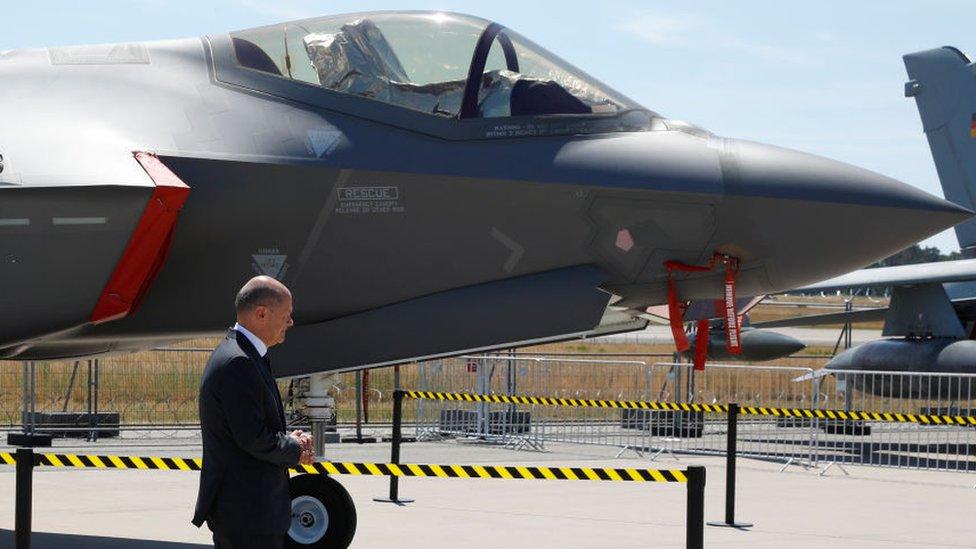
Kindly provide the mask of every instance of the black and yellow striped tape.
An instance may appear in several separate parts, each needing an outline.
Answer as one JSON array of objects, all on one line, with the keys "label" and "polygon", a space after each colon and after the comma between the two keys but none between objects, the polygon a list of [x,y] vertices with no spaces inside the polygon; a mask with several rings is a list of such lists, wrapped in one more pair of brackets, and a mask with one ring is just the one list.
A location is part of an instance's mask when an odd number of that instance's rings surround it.
[{"label": "black and yellow striped tape", "polygon": [[668,470],[617,468],[548,467],[534,466],[458,465],[399,464],[379,463],[354,463],[320,462],[313,465],[301,466],[297,468],[298,472],[328,474],[372,475],[377,476],[458,478],[553,480],[626,481],[641,482],[687,482],[687,477],[682,470]]},{"label": "black and yellow striped tape", "polygon": [[552,406],[583,407],[685,411],[717,413],[725,413],[729,410],[727,405],[713,404],[697,404],[647,401],[622,401],[525,396],[516,396],[489,394],[452,393],[420,391],[404,391],[404,395],[416,399],[517,404]]},{"label": "black and yellow striped tape", "polygon": [[[673,482],[684,483],[688,481],[684,471],[625,468],[609,468],[467,465],[404,464],[336,462],[318,462],[311,465],[301,465],[289,471],[298,473],[375,476],[506,479],[551,480],[627,481],[634,482]],[[203,463],[200,458],[154,457],[59,454],[35,454],[36,465],[60,467],[199,471]],[[17,462],[14,454],[0,452],[0,463],[13,465]]]},{"label": "black and yellow striped tape", "polygon": [[[68,454],[34,453],[35,465],[43,466],[89,468],[123,469],[166,470],[200,471],[203,461],[199,458],[120,456],[112,455],[84,455]],[[15,454],[0,452],[0,464],[14,465],[16,461]]]},{"label": "black and yellow striped tape", "polygon": [[810,418],[839,420],[888,422],[901,423],[913,423],[929,425],[957,425],[976,426],[976,417],[972,416],[950,415],[935,415],[882,412],[807,409],[785,408],[751,407],[741,406],[740,415],[757,415],[783,417]]},{"label": "black and yellow striped tape", "polygon": [[[623,401],[506,395],[432,392],[431,391],[403,391],[404,396],[416,399],[552,406],[605,408],[716,413],[728,413],[728,404],[702,404],[644,401]],[[740,406],[740,415],[755,415],[817,419],[877,421],[882,422],[915,423],[929,425],[963,425],[976,426],[976,416],[909,414],[889,412],[876,412]]]}]

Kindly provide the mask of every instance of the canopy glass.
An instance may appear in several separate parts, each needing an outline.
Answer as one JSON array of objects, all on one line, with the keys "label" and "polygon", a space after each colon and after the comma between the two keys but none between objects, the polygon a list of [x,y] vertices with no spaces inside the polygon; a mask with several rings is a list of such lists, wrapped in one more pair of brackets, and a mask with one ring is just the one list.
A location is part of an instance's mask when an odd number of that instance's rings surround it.
[{"label": "canopy glass", "polygon": [[475,17],[435,12],[391,12],[332,16],[275,25],[230,33],[239,65],[343,93],[355,95],[443,117],[484,118],[518,116],[611,114],[641,107],[576,68],[511,30]]}]

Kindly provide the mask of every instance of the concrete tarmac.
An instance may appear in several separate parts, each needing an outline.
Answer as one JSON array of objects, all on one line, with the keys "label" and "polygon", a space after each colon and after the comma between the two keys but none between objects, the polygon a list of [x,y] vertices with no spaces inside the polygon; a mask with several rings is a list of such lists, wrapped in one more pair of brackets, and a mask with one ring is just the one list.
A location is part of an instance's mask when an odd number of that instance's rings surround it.
[{"label": "concrete tarmac", "polygon": [[[685,546],[685,485],[656,483],[435,479],[401,479],[401,496],[417,499],[415,503],[403,507],[373,502],[371,498],[387,494],[386,478],[340,476],[358,506],[358,530],[353,547],[371,548],[538,547],[582,548],[647,547],[676,548]],[[836,467],[819,477],[819,470],[792,466],[780,474],[781,465],[739,458],[737,520],[756,523],[750,531],[706,527],[705,547],[733,548],[949,548],[976,547],[972,521],[976,495],[976,475],[846,466],[849,477]],[[198,473],[173,471],[61,469],[39,468],[34,475],[34,549],[67,548],[192,549],[210,546],[210,533],[189,524],[197,488]],[[724,459],[680,456],[679,461],[665,455],[652,462],[632,454],[616,460],[613,448],[550,444],[545,452],[518,452],[482,444],[445,442],[405,444],[402,462],[507,464],[610,467],[681,468],[697,464],[707,466],[706,521],[724,518]],[[13,547],[14,467],[0,465],[0,547]],[[113,448],[110,443],[59,448],[58,452],[199,456],[199,448]],[[341,445],[330,448],[329,459],[337,461],[387,461],[389,445]]]}]

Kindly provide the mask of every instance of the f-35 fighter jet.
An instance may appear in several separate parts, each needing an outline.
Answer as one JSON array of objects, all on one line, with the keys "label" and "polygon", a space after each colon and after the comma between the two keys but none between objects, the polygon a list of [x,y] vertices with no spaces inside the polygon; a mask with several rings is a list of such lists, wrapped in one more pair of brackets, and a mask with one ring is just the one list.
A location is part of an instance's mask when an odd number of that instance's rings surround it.
[{"label": "f-35 fighter jet", "polygon": [[[641,328],[646,307],[667,302],[667,261],[701,265],[716,253],[738,260],[737,295],[758,295],[794,288],[863,266],[967,218],[970,212],[898,181],[849,165],[777,147],[721,137],[647,109],[506,27],[476,17],[432,12],[382,12],[317,18],[194,39],[0,52],[0,358],[11,360],[45,360],[141,349],[161,343],[220,333],[232,322],[232,295],[246,279],[260,272],[283,280],[295,293],[295,326],[274,361],[281,376],[403,362],[412,359]],[[682,302],[723,296],[722,272],[677,274],[677,296]]]}]

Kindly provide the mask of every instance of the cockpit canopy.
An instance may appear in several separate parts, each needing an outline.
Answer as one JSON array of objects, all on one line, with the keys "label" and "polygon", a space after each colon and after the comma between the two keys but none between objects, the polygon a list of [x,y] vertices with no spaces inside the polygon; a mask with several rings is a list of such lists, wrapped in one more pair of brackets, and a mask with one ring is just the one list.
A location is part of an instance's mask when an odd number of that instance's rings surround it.
[{"label": "cockpit canopy", "polygon": [[293,22],[230,33],[238,63],[243,67],[443,117],[486,118],[517,116],[612,114],[641,107],[523,37],[497,24],[469,16],[428,12],[390,12],[334,16]]}]

